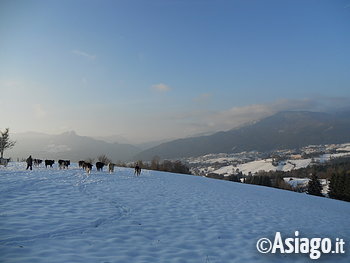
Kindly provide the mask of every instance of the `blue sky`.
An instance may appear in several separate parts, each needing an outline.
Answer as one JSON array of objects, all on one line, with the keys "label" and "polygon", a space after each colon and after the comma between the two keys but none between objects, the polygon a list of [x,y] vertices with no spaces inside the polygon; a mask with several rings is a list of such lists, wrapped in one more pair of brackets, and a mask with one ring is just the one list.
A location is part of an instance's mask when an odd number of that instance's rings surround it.
[{"label": "blue sky", "polygon": [[246,122],[264,117],[281,110],[326,110],[350,106],[350,1],[324,0],[259,1],[249,0],[236,1],[162,0],[136,1],[132,0],[98,1],[34,1],[0,0],[0,107],[7,115],[1,120],[0,128],[9,127],[14,132],[34,131],[52,133],[74,130],[82,135],[95,136],[120,135],[133,142],[182,137],[200,133],[229,129]]}]

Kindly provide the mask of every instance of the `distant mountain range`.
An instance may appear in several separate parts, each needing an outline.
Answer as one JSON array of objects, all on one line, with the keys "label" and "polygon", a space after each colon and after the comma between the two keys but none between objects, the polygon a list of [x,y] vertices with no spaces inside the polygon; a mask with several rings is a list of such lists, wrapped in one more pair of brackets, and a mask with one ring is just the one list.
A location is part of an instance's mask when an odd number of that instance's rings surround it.
[{"label": "distant mountain range", "polygon": [[135,159],[149,160],[156,156],[166,159],[205,155],[211,153],[230,153],[255,150],[262,152],[266,152],[278,149],[293,149],[314,144],[325,144],[350,142],[350,111],[338,113],[326,113],[314,112],[296,111],[294,112],[281,112],[246,126],[224,132],[218,132],[212,135],[180,139],[165,143],[141,152],[135,156]]},{"label": "distant mountain range", "polygon": [[337,113],[304,112],[281,112],[251,124],[223,132],[219,132],[209,135],[186,138],[165,142],[153,142],[135,146],[130,144],[114,143],[79,135],[73,131],[55,135],[31,132],[11,135],[11,139],[18,141],[13,149],[5,151],[5,157],[20,158],[25,158],[31,155],[35,158],[48,159],[69,159],[73,161],[83,160],[89,158],[96,158],[100,155],[105,154],[114,161],[151,160],[155,155],[163,159],[170,159],[199,156],[211,153],[231,153],[254,150],[264,152],[280,149],[294,149],[313,144],[345,143],[350,141],[350,111]]},{"label": "distant mountain range", "polygon": [[90,137],[82,136],[77,135],[74,131],[67,132],[57,135],[51,135],[31,132],[11,135],[11,139],[18,141],[13,149],[5,151],[5,155],[14,158],[26,158],[31,154],[33,158],[48,159],[68,159],[75,161],[84,160],[88,158],[96,158],[101,155],[104,154],[114,161],[126,161],[131,160],[133,156],[141,151],[141,149],[129,144],[109,143],[102,140],[94,139]]}]

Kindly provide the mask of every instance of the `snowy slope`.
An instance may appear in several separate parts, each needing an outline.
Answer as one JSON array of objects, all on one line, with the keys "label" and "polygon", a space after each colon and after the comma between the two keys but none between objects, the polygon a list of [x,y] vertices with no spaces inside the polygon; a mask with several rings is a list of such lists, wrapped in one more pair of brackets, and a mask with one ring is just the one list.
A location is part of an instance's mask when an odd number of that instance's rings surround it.
[{"label": "snowy slope", "polygon": [[[32,171],[24,171],[24,164],[12,164],[6,168],[0,166],[0,262],[170,262],[208,262],[212,263],[239,262],[312,262],[307,255],[281,255],[259,254],[256,249],[256,241],[262,237],[273,237],[277,230],[291,237],[297,229],[305,236],[334,237],[341,237],[350,243],[350,229],[348,225],[350,210],[350,203],[275,189],[187,175],[182,175],[150,171],[143,171],[140,177],[134,177],[132,169],[120,168],[113,174],[93,171],[89,177],[77,168],[63,170],[39,168]],[[350,262],[349,254],[343,255],[325,255],[317,262]]]}]

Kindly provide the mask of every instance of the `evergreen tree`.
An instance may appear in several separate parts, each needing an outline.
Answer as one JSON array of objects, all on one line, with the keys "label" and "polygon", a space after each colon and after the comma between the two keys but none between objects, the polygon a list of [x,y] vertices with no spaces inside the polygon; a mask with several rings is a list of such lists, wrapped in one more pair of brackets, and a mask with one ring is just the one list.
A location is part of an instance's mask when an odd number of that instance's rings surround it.
[{"label": "evergreen tree", "polygon": [[339,176],[338,174],[334,172],[331,177],[329,184],[329,191],[328,193],[330,198],[338,199],[340,197],[341,193],[341,191],[339,189]]},{"label": "evergreen tree", "polygon": [[271,180],[269,176],[263,176],[264,180],[263,178],[263,185],[271,187]]},{"label": "evergreen tree", "polygon": [[323,196],[322,193],[322,186],[317,177],[316,174],[312,174],[311,179],[308,184],[308,194],[313,195],[319,196]]},{"label": "evergreen tree", "polygon": [[227,180],[234,182],[241,182],[240,179],[239,175],[233,175],[235,174],[225,177],[227,178]]},{"label": "evergreen tree", "polygon": [[350,202],[350,171],[345,174],[344,175],[344,199],[342,200]]},{"label": "evergreen tree", "polygon": [[350,172],[345,173],[344,171],[338,171],[332,175],[329,186],[329,197],[332,198],[340,200],[349,201],[350,201]]},{"label": "evergreen tree", "polygon": [[250,184],[260,185],[267,186],[271,186],[271,181],[269,176],[265,175],[253,175],[255,176],[250,176],[246,177],[244,181],[243,182]]}]

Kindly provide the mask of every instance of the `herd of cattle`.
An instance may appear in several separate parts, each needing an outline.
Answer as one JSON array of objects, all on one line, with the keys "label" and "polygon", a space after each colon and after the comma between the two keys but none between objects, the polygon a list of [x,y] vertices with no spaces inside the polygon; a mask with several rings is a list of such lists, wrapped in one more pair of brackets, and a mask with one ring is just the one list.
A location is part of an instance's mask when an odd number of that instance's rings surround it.
[{"label": "herd of cattle", "polygon": [[[90,173],[92,169],[93,165],[89,162],[84,161],[80,161],[78,162],[79,168],[85,169],[87,173]],[[58,165],[59,169],[68,169],[69,165],[71,164],[69,160],[58,160]],[[97,171],[103,171],[103,168],[106,164],[102,162],[96,162],[95,166],[96,166]],[[54,160],[44,160],[44,163],[46,168],[50,167],[52,168],[55,162]],[[39,159],[33,159],[33,162],[34,166],[38,167],[42,164],[43,160]],[[115,163],[108,163],[107,166],[108,166],[108,170],[110,173],[114,172]]]},{"label": "herd of cattle", "polygon": [[[114,163],[110,163],[106,164],[100,161],[95,164],[97,171],[103,171],[103,167],[107,165],[109,173],[113,173],[116,165]],[[91,162],[81,161],[78,162],[79,168],[85,169],[84,170],[88,173],[90,173],[92,169],[93,165]],[[69,165],[71,164],[70,160],[58,160],[58,165],[59,169],[68,169]],[[56,161],[52,160],[44,160],[44,163],[46,168],[51,167],[52,169],[55,162]],[[39,159],[33,159],[33,164],[35,167],[39,167],[43,162],[43,160]],[[4,165],[6,167],[10,159],[0,158],[0,165]],[[135,167],[135,173],[136,175],[140,175],[141,171],[141,167],[137,164]]]}]

